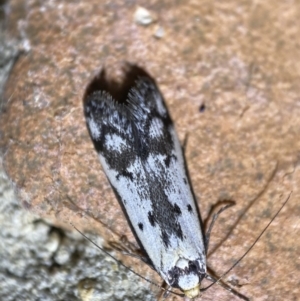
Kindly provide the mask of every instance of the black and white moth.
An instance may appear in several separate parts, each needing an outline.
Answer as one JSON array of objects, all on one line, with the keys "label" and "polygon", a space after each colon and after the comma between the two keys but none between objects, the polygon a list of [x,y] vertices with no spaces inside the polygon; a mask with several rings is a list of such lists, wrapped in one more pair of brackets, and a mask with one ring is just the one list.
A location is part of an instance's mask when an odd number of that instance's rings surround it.
[{"label": "black and white moth", "polygon": [[87,97],[84,104],[84,111],[89,132],[104,170],[115,192],[138,242],[146,257],[146,262],[155,269],[169,286],[180,289],[187,297],[194,298],[199,295],[201,281],[207,276],[206,259],[206,241],[203,236],[198,209],[190,186],[180,143],[161,95],[153,82],[148,78],[143,77],[139,79],[129,93],[126,103],[122,104],[117,102],[105,91],[97,91]]},{"label": "black and white moth", "polygon": [[[108,92],[98,91],[88,95],[84,102],[84,111],[89,132],[104,170],[111,184],[140,247],[144,252],[145,257],[140,258],[157,271],[170,287],[179,288],[187,297],[192,299],[198,296],[201,291],[205,291],[216,282],[243,300],[250,300],[219,281],[228,273],[247,255],[262,236],[287,203],[292,193],[288,197],[267,225],[240,259],[233,264],[219,279],[215,279],[207,273],[206,255],[211,229],[218,215],[232,204],[221,208],[214,216],[208,231],[204,237],[199,211],[192,192],[180,144],[162,97],[152,80],[147,77],[141,77],[130,91],[125,103],[116,102]],[[204,277],[214,283],[204,288],[199,288]],[[94,244],[89,238],[73,226],[78,231]]]}]

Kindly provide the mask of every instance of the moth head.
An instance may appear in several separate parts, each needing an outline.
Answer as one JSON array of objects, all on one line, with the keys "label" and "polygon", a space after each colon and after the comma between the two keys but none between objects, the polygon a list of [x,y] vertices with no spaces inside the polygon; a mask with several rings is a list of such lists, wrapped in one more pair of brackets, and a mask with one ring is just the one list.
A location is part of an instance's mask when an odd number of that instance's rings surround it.
[{"label": "moth head", "polygon": [[200,295],[200,286],[201,282],[205,276],[206,272],[205,268],[202,263],[202,260],[198,259],[199,260],[189,260],[185,258],[181,258],[176,262],[176,266],[171,269],[169,273],[169,278],[171,286],[179,288],[188,298],[192,299]]},{"label": "moth head", "polygon": [[191,289],[183,291],[183,292],[185,295],[187,297],[191,299],[193,299],[199,296],[200,292],[200,284],[197,285],[197,286]]}]

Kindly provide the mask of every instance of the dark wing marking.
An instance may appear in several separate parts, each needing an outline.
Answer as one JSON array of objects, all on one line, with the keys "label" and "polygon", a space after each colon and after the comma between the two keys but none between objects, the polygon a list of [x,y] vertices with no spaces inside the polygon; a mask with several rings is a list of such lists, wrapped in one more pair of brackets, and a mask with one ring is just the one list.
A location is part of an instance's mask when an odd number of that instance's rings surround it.
[{"label": "dark wing marking", "polygon": [[[161,96],[152,82],[148,78],[143,78],[138,81],[136,85],[129,93],[127,103],[121,104],[117,102],[107,93],[102,91],[96,92],[89,96],[85,103],[85,114],[90,134],[94,143],[96,150],[104,155],[111,168],[124,171],[132,162],[137,156],[144,162],[151,151],[154,154],[169,154],[173,144],[172,138],[168,129],[172,124],[167,111],[162,101]],[[167,160],[171,160],[167,156]]]}]

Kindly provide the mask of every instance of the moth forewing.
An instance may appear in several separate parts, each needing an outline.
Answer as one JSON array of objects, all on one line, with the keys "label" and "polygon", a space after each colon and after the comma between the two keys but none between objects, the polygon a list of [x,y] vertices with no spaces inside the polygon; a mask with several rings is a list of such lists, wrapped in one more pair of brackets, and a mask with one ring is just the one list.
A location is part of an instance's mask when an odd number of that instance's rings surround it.
[{"label": "moth forewing", "polygon": [[155,85],[149,78],[140,78],[129,92],[127,101],[124,105],[117,102],[106,92],[95,92],[87,97],[84,104],[84,110],[88,129],[103,168],[127,217],[134,234],[141,248],[149,259],[149,263],[160,275],[169,286],[182,290],[187,297],[192,298],[198,296],[200,289],[200,284],[206,273],[206,258],[204,241],[197,207],[190,186],[181,147],[176,133],[162,97]]}]

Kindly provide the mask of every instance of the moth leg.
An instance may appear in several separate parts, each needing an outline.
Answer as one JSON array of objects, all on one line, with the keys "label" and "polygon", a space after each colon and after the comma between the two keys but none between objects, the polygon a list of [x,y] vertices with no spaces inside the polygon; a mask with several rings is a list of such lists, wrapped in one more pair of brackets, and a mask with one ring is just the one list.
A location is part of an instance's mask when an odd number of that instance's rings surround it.
[{"label": "moth leg", "polygon": [[[271,173],[262,189],[259,192],[248,204],[243,210],[240,214],[240,216],[236,219],[235,223],[231,226],[224,238],[218,243],[215,245],[213,250],[210,250],[210,255],[216,252],[216,251],[228,238],[231,234],[233,230],[238,224],[242,218],[249,210],[254,204],[267,190],[270,183],[271,183],[275,176],[277,172],[278,168],[278,161],[276,161],[275,164],[274,168]],[[211,212],[210,215],[208,216],[211,216]]]},{"label": "moth leg", "polygon": [[182,151],[185,158],[185,153],[188,141],[188,133],[186,133],[184,137],[184,139],[182,145]]},{"label": "moth leg", "polygon": [[[205,278],[208,280],[214,283],[216,283],[228,291],[242,300],[249,301],[250,301],[250,299],[237,291],[232,288],[228,285],[221,281],[217,281],[217,279],[206,273]],[[204,291],[206,289],[204,289],[200,291]]]},{"label": "moth leg", "polygon": [[167,285],[168,284],[164,281],[162,285],[161,286],[163,289],[159,295],[157,299],[159,300],[157,301],[165,301],[163,300],[167,299],[171,292],[168,290],[171,289],[171,286]]},{"label": "moth leg", "polygon": [[[218,212],[213,214],[212,220],[210,224],[206,234],[205,237],[205,243],[206,253],[207,253],[210,237],[211,232],[215,222],[220,214],[224,211],[230,207],[234,206],[235,204],[235,202],[231,201],[223,201],[223,203],[227,203],[226,205],[220,208]],[[212,212],[215,208],[215,205],[212,209]],[[218,203],[217,205],[219,205]],[[211,213],[210,214],[211,216]]]},{"label": "moth leg", "polygon": [[121,237],[121,242],[112,241],[110,242],[109,243],[110,246],[124,255],[132,257],[140,260],[147,264],[147,265],[153,269],[154,269],[153,265],[152,264],[148,258],[142,254],[141,250],[133,247],[133,245],[128,241],[126,237]]}]

